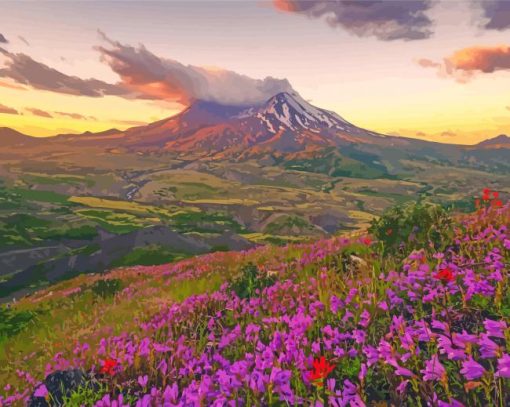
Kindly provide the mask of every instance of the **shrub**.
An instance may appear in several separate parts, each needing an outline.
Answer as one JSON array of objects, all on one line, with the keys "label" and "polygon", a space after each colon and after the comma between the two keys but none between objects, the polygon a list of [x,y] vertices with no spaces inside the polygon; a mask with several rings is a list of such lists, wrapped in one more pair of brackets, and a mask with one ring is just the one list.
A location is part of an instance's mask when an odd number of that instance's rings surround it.
[{"label": "shrub", "polygon": [[94,294],[102,298],[106,298],[114,296],[117,292],[121,290],[122,286],[121,280],[117,279],[108,279],[106,280],[99,280],[94,283],[90,288]]},{"label": "shrub", "polygon": [[393,207],[385,211],[381,217],[372,221],[369,232],[381,242],[383,255],[392,254],[401,257],[407,256],[411,251],[433,246],[436,250],[443,249],[452,243],[451,238],[453,234],[452,225],[452,220],[448,211],[442,207],[434,204],[426,203],[417,203],[411,202],[399,206]]},{"label": "shrub", "polygon": [[27,311],[17,311],[13,309],[9,308],[5,306],[0,306],[0,341],[5,338],[15,335],[23,330],[30,322],[35,317],[35,313]]},{"label": "shrub", "polygon": [[256,291],[272,285],[276,282],[275,278],[260,273],[256,265],[252,263],[248,263],[240,269],[240,274],[233,279],[230,286],[232,290],[236,293],[239,298],[250,298],[254,296]]}]

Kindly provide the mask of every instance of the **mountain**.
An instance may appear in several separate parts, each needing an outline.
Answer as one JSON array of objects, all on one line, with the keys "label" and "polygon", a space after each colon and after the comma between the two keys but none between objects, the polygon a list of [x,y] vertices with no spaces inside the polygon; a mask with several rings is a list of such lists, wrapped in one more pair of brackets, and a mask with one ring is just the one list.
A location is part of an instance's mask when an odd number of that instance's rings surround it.
[{"label": "mountain", "polygon": [[334,147],[346,142],[374,142],[374,139],[387,137],[355,126],[335,113],[314,107],[296,94],[279,93],[260,106],[239,107],[227,106],[211,102],[198,101],[176,116],[145,126],[130,129],[125,132],[124,145],[140,148],[163,148],[164,150],[182,153],[191,152],[195,155],[200,153],[204,156],[232,157],[254,155],[263,152],[277,152],[286,153],[316,149],[318,147]]},{"label": "mountain", "polygon": [[498,136],[490,139],[485,140],[481,142],[476,145],[478,148],[485,148],[483,149],[490,148],[488,149],[497,148],[510,148],[510,137],[506,135],[502,134]]},{"label": "mountain", "polygon": [[[198,100],[177,115],[146,125],[134,127],[123,131],[113,129],[98,133],[87,132],[80,135],[60,135],[47,140],[44,145],[36,142],[34,151],[38,156],[60,154],[79,154],[79,147],[87,147],[87,154],[94,152],[98,154],[109,153],[166,154],[185,161],[213,161],[218,160],[241,161],[253,159],[271,163],[298,170],[321,172],[336,176],[352,176],[366,178],[394,175],[405,171],[406,161],[424,161],[439,164],[501,170],[510,170],[510,151],[500,150],[495,154],[487,153],[502,145],[507,145],[508,136],[501,136],[474,146],[466,146],[438,143],[402,137],[383,135],[354,125],[336,113],[316,107],[302,99],[297,93],[282,92],[275,95],[262,104],[253,106],[230,106],[217,103]],[[1,142],[5,146],[13,147],[13,136],[8,136],[9,143]],[[21,144],[27,144],[30,138],[20,134]],[[31,149],[24,147],[23,154],[30,155]]]},{"label": "mountain", "polygon": [[82,137],[96,137],[109,136],[109,135],[121,133],[121,131],[115,128],[112,128],[107,130],[95,133],[90,131],[86,131],[82,133],[78,134],[74,133],[63,134],[59,134],[59,135],[55,137],[71,139]]},{"label": "mountain", "polygon": [[15,130],[7,127],[0,127],[0,147],[5,146],[21,146],[27,143],[32,143],[37,142],[37,138],[26,135]]}]

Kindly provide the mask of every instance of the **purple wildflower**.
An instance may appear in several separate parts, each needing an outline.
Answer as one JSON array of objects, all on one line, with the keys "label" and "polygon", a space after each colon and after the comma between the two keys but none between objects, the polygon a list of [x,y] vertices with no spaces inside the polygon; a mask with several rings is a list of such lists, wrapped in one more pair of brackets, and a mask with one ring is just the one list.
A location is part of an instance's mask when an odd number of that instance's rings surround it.
[{"label": "purple wildflower", "polygon": [[481,357],[485,359],[497,357],[500,351],[500,347],[495,342],[490,339],[488,334],[482,334],[480,339],[479,341],[480,349],[480,353]]},{"label": "purple wildflower", "polygon": [[488,335],[493,337],[504,338],[505,338],[504,331],[505,330],[507,329],[507,325],[505,321],[501,320],[502,321],[496,321],[488,319],[485,319],[483,323]]},{"label": "purple wildflower", "polygon": [[40,397],[45,398],[49,394],[45,384],[42,384],[35,390],[34,395],[36,397]]},{"label": "purple wildflower", "polygon": [[484,367],[475,361],[471,358],[462,363],[462,368],[460,372],[468,380],[474,380],[479,378],[482,377],[485,372],[485,371]]},{"label": "purple wildflower", "polygon": [[508,354],[504,353],[502,357],[498,359],[498,369],[495,375],[499,377],[510,379],[510,357]]},{"label": "purple wildflower", "polygon": [[437,380],[442,381],[446,380],[446,371],[442,364],[441,364],[437,355],[433,355],[429,361],[425,361],[425,369],[420,371],[423,373],[423,380],[428,381],[433,381]]},{"label": "purple wildflower", "polygon": [[145,388],[148,382],[148,375],[143,375],[145,376],[139,376],[138,379],[138,384],[143,388]]}]

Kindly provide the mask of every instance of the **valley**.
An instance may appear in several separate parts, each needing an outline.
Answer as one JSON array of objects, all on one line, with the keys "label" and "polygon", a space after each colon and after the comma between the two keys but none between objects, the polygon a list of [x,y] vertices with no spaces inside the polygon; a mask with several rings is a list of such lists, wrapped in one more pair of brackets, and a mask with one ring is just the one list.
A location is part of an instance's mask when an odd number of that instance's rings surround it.
[{"label": "valley", "polygon": [[372,220],[389,207],[411,201],[429,201],[462,211],[473,209],[475,195],[483,186],[499,191],[503,197],[509,194],[510,137],[502,136],[477,146],[458,146],[382,135],[356,127],[334,113],[314,107],[297,96],[285,93],[274,96],[261,106],[241,108],[198,101],[178,115],[162,121],[121,132],[115,129],[97,134],[63,135],[43,140],[12,133],[11,129],[0,129],[0,263],[0,297],[5,301],[77,274],[103,271],[115,266],[138,264],[152,265],[207,252],[248,249],[262,244],[286,244],[366,229]]}]

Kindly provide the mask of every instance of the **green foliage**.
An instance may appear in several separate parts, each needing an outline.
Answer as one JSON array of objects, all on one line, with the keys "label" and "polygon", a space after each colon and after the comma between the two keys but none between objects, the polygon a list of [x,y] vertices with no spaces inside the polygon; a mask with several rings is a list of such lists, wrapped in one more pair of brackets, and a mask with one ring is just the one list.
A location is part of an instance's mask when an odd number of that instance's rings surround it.
[{"label": "green foliage", "polygon": [[5,306],[0,306],[0,340],[13,336],[17,334],[23,330],[35,317],[35,313],[27,311],[19,311],[9,308]]},{"label": "green foliage", "polygon": [[172,250],[172,248],[160,246],[161,245],[151,245],[144,247],[136,248],[126,255],[112,263],[111,267],[117,267],[137,265],[159,265],[182,259],[188,256],[186,253],[179,253]]},{"label": "green foliage", "polygon": [[228,213],[216,212],[209,211],[211,212],[190,212],[178,214],[172,217],[172,224],[179,232],[184,233],[188,232],[209,233],[220,232],[226,230],[231,230],[238,233],[244,231],[244,227],[231,217]]},{"label": "green foliage", "polygon": [[95,282],[90,288],[93,293],[97,296],[103,298],[113,297],[116,293],[122,289],[122,281],[119,279],[108,279],[104,280],[102,279]]},{"label": "green foliage", "polygon": [[361,368],[361,360],[358,358],[341,358],[337,366],[336,367],[335,372],[341,376],[342,381],[346,379],[351,380],[356,380],[357,377]]},{"label": "green foliage", "polygon": [[386,168],[380,164],[375,164],[376,159],[375,156],[352,149],[345,148],[341,152],[333,150],[321,157],[306,159],[297,159],[287,160],[282,163],[285,168],[300,171],[320,173],[326,174],[335,177],[353,177],[367,179],[385,178],[388,176]]},{"label": "green foliage", "polygon": [[212,246],[210,251],[213,252],[227,252],[231,249],[225,244],[220,244]]},{"label": "green foliage", "polygon": [[267,276],[260,273],[256,265],[252,263],[249,263],[241,268],[239,275],[234,278],[230,285],[232,290],[241,298],[250,298],[256,295],[256,290],[260,290],[274,284],[276,280],[274,277]]},{"label": "green foliage", "polygon": [[452,220],[448,211],[441,206],[428,203],[415,203],[413,202],[393,207],[385,211],[381,217],[373,220],[368,231],[373,235],[381,242],[383,255],[392,254],[400,257],[409,254],[411,251],[421,249],[432,245],[437,249],[442,249],[451,244],[452,228]]},{"label": "green foliage", "polygon": [[40,238],[51,239],[63,239],[90,240],[96,237],[98,233],[95,227],[87,224],[84,224],[74,227],[65,226],[48,228],[48,229],[38,234]]},{"label": "green foliage", "polygon": [[[302,218],[298,216],[290,215],[285,215],[278,218],[272,222],[267,225],[264,230],[264,233],[276,235],[282,234],[286,234],[290,230],[309,231],[314,229],[313,225],[310,224],[307,220]],[[284,233],[281,232],[284,231]]]},{"label": "green foliage", "polygon": [[69,396],[64,396],[63,400],[65,406],[94,406],[97,401],[101,399],[103,395],[107,393],[107,386],[96,382],[94,383],[87,383],[79,387],[75,390],[70,393]]}]

